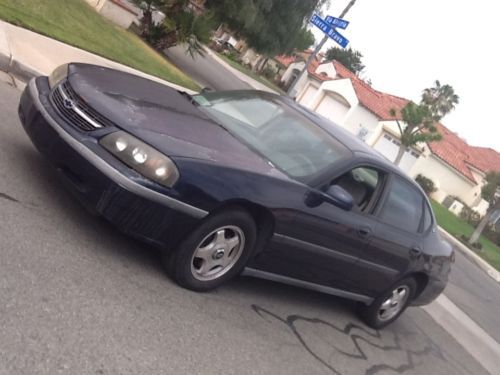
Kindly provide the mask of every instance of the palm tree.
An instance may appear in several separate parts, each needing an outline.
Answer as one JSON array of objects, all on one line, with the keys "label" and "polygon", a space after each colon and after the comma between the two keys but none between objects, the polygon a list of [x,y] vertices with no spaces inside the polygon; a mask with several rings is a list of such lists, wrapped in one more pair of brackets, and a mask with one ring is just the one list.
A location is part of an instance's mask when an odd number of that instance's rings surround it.
[{"label": "palm tree", "polygon": [[428,88],[423,91],[421,103],[429,107],[432,115],[435,119],[435,121],[440,121],[440,119],[453,110],[459,102],[459,96],[455,94],[454,89],[449,85],[441,85],[440,81],[436,79],[434,87]]}]

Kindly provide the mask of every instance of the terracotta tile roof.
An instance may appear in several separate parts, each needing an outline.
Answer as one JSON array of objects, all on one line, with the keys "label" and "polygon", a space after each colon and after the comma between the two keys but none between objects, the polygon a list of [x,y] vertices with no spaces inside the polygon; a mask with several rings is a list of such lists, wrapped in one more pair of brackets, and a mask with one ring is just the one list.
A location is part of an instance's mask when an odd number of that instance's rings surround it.
[{"label": "terracotta tile roof", "polygon": [[431,152],[471,181],[476,182],[471,171],[471,166],[485,173],[496,171],[500,172],[500,153],[492,149],[488,148],[476,147],[468,145],[467,142],[441,124],[438,124],[438,131],[442,134],[443,138],[440,142],[432,142],[428,144]]},{"label": "terracotta tile roof", "polygon": [[[403,108],[408,102],[409,100],[376,90],[358,77],[343,65],[337,61],[333,60],[332,62],[337,73],[340,78],[350,78],[357,96],[361,104],[374,114],[381,120],[391,120],[400,119],[399,110]],[[391,116],[390,113],[391,109],[396,109],[396,116]]]}]

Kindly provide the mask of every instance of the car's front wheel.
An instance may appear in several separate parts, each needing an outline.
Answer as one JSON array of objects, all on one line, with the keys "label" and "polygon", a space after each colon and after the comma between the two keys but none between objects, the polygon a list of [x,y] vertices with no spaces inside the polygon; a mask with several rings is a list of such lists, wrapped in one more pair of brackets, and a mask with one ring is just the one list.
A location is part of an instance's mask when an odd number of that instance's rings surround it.
[{"label": "car's front wheel", "polygon": [[398,282],[385,293],[378,297],[368,306],[364,305],[360,306],[359,313],[362,320],[371,328],[379,329],[388,325],[397,319],[404,311],[406,309],[413,298],[417,289],[417,284],[414,278],[407,278]]},{"label": "car's front wheel", "polygon": [[188,289],[199,291],[207,291],[217,287],[240,272],[246,263],[255,245],[257,233],[255,222],[249,214],[242,210],[233,209],[220,212],[208,218],[182,241],[172,256],[164,259],[172,277],[178,284]]}]

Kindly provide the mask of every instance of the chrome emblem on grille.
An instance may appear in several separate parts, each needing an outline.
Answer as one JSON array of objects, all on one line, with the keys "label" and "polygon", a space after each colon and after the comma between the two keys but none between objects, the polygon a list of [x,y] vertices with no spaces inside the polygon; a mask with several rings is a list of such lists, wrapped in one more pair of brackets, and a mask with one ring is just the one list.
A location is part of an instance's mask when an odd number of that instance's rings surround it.
[{"label": "chrome emblem on grille", "polygon": [[66,98],[63,100],[63,104],[66,109],[73,109],[74,107],[74,102],[71,100]]}]

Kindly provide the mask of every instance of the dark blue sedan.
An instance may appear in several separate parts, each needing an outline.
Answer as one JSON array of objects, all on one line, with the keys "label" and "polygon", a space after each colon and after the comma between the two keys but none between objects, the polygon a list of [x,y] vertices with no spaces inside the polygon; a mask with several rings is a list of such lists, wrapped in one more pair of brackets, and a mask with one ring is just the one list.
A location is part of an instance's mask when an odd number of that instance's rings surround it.
[{"label": "dark blue sedan", "polygon": [[289,99],[271,94],[253,91],[204,93],[194,96],[127,73],[86,64],[70,64],[59,67],[50,76],[33,79],[23,93],[19,108],[21,122],[36,147],[58,170],[63,181],[86,207],[104,217],[122,231],[165,250],[164,262],[171,276],[182,286],[197,291],[208,291],[241,273],[306,288],[359,301],[361,316],[370,327],[380,328],[395,320],[409,304],[427,304],[434,300],[445,288],[454,254],[451,247],[440,239],[431,207],[423,191],[400,170],[339,127],[299,106]]}]

